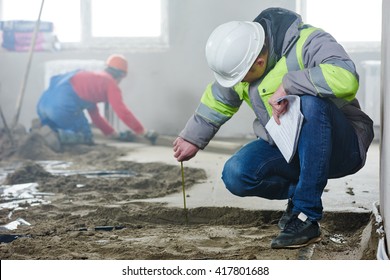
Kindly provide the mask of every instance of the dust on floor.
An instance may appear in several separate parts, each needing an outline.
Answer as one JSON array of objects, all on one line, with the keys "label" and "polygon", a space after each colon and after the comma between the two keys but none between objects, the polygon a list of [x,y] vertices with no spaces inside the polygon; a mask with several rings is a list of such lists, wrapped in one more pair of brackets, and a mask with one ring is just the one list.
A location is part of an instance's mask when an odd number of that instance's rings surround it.
[{"label": "dust on floor", "polygon": [[[125,162],[115,160],[120,156],[131,153],[131,149],[120,149],[103,145],[84,146],[78,145],[65,147],[61,153],[55,153],[47,147],[44,140],[39,135],[31,134],[23,138],[12,152],[4,148],[5,144],[0,145],[1,168],[6,175],[3,180],[3,191],[6,186],[28,183],[37,183],[36,199],[28,201],[21,199],[16,207],[0,207],[0,224],[4,225],[14,221],[26,221],[11,231],[0,226],[0,235],[16,239],[0,244],[0,259],[111,259],[115,260],[156,259],[264,259],[276,260],[297,259],[345,260],[350,259],[374,259],[373,251],[362,252],[360,244],[363,232],[370,220],[370,213],[325,213],[322,225],[323,238],[320,243],[297,250],[274,250],[270,248],[271,240],[278,234],[277,221],[281,215],[280,211],[256,211],[226,207],[202,207],[190,209],[186,214],[182,208],[167,207],[163,204],[142,202],[138,199],[157,197],[181,191],[181,170],[177,167],[158,162],[148,163]],[[207,179],[203,169],[186,168],[186,187],[190,188],[194,184]],[[1,203],[8,199],[3,196]]]}]

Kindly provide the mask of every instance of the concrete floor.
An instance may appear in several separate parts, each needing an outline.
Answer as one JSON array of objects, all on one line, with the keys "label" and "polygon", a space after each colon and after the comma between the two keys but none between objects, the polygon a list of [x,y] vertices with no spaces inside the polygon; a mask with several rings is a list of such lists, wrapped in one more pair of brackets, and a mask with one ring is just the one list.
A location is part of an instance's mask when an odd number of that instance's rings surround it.
[{"label": "concrete floor", "polygon": [[[208,175],[208,179],[186,190],[187,199],[186,200],[187,208],[216,206],[221,207],[226,206],[260,210],[284,210],[286,206],[286,201],[267,200],[262,198],[252,197],[241,198],[233,195],[225,188],[221,178],[221,174],[224,163],[234,151],[238,149],[244,142],[236,141],[216,140],[211,142],[205,150],[198,153],[196,157],[187,162],[183,162],[185,167],[192,167],[205,169]],[[357,173],[340,179],[330,179],[323,195],[323,205],[325,211],[370,212],[373,210],[373,203],[379,200],[379,142],[374,142],[370,148],[368,154],[367,162],[364,168]],[[172,148],[170,145],[172,139],[166,138],[165,145],[158,145],[152,146],[146,143],[111,143],[116,146],[125,146],[132,149],[128,154],[120,159],[139,162],[164,162],[168,164],[176,165],[179,170],[181,165],[174,159]],[[183,198],[182,193],[176,193],[165,197],[145,200],[152,202],[162,202],[174,207],[183,207]]]}]

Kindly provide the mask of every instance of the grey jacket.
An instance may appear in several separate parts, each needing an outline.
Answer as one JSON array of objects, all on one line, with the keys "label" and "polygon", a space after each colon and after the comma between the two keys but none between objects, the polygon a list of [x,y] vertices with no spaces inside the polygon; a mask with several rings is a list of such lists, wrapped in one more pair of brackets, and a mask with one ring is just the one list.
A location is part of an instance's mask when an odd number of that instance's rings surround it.
[{"label": "grey jacket", "polygon": [[[312,33],[305,42],[302,51],[303,69],[299,69],[299,65],[294,69],[289,69],[288,73],[283,76],[282,82],[285,89],[288,94],[302,95],[307,94],[331,99],[352,123],[358,138],[362,163],[364,165],[368,148],[374,137],[372,120],[361,110],[357,99],[347,101],[341,98],[337,98],[324,80],[319,67],[320,64],[329,64],[338,66],[348,71],[358,78],[354,64],[340,44],[329,34],[321,30]],[[267,68],[264,77],[273,69],[275,65],[283,56],[288,56],[289,51],[295,51],[296,43],[299,38],[301,29],[303,25],[301,18],[298,14],[288,10],[279,8],[271,8],[264,11],[254,20],[262,25],[269,41],[269,54]],[[203,149],[215,135],[219,129],[229,118],[216,118],[212,120],[205,118],[204,110],[209,110],[201,103],[194,114],[189,120],[179,136]],[[262,82],[262,78],[249,86],[249,100],[246,100],[253,109],[257,118],[254,123],[254,131],[257,136],[273,144],[272,139],[263,127],[270,118],[259,95],[258,86]],[[215,81],[211,87],[214,98],[219,102],[238,108],[242,103],[242,97],[235,93],[234,88],[224,88]],[[317,78],[317,83],[312,81]]]}]

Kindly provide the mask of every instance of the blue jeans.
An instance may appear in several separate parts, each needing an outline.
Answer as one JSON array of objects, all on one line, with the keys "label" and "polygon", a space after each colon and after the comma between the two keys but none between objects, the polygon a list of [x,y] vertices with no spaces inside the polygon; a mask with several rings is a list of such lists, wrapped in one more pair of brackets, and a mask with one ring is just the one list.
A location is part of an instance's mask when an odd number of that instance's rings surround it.
[{"label": "blue jeans", "polygon": [[301,97],[301,110],[304,118],[296,154],[291,162],[287,163],[278,148],[261,139],[255,140],[245,145],[226,162],[222,174],[222,178],[228,190],[238,196],[256,196],[271,199],[282,199],[293,198],[293,212],[297,213],[302,212],[306,214],[310,220],[317,221],[321,219],[323,210],[321,196],[329,178],[339,178],[357,172],[362,160],[360,156],[358,141],[354,130],[350,123],[339,109],[329,100],[312,96],[306,95]]}]

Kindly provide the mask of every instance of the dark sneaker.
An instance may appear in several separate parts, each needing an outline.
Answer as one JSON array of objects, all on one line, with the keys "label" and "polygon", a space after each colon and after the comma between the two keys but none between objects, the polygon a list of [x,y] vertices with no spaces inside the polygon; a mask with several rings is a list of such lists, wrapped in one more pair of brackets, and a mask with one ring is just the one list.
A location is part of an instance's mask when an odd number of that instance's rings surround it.
[{"label": "dark sneaker", "polygon": [[282,230],[283,230],[288,220],[290,220],[291,217],[293,213],[292,214],[293,207],[293,203],[291,198],[288,199],[287,207],[283,214],[278,223],[278,227]]},{"label": "dark sneaker", "polygon": [[306,246],[312,243],[319,242],[321,239],[321,233],[319,225],[317,222],[308,220],[307,216],[302,213],[298,214],[293,214],[290,220],[286,224],[284,228],[278,236],[272,240],[271,244],[271,248],[275,249],[288,248],[298,248]]},{"label": "dark sneaker", "polygon": [[92,145],[93,143],[92,135],[88,135],[80,132],[75,132],[68,130],[64,130],[60,129],[58,133],[60,142],[63,144],[81,144]]}]

